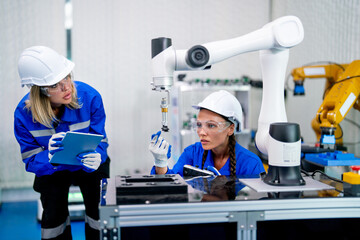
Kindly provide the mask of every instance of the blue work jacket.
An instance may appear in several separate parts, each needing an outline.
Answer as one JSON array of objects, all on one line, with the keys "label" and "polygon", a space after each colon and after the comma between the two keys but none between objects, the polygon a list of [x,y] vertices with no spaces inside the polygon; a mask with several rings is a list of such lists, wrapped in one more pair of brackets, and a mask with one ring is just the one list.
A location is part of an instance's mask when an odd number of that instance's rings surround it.
[{"label": "blue work jacket", "polygon": [[54,166],[49,163],[48,152],[48,146],[49,140],[53,134],[66,131],[100,134],[104,136],[104,138],[95,151],[101,154],[102,163],[106,161],[107,157],[107,150],[108,144],[105,129],[105,113],[101,95],[92,87],[82,82],[76,81],[74,83],[77,90],[78,98],[81,109],[70,109],[66,107],[58,125],[56,128],[49,128],[37,122],[33,122],[31,111],[25,107],[25,101],[29,99],[29,93],[25,95],[16,108],[14,115],[14,130],[15,136],[19,144],[20,144],[22,159],[25,164],[26,171],[35,173],[37,176],[50,175],[57,171],[61,171],[65,170],[74,171],[80,170],[82,166],[66,165],[62,165]]},{"label": "blue work jacket", "polygon": [[[259,157],[255,154],[236,143],[235,149],[236,161],[236,175],[257,175],[265,171],[261,161]],[[202,164],[202,158],[204,150],[200,142],[198,142],[185,148],[179,159],[172,169],[168,169],[167,174],[179,174],[183,176],[183,165],[189,165],[201,168]],[[221,175],[230,176],[230,157],[223,167],[219,171]],[[204,168],[210,166],[214,166],[214,162],[212,154],[209,152],[206,160],[204,164]],[[151,169],[151,174],[155,174],[155,166]]]}]

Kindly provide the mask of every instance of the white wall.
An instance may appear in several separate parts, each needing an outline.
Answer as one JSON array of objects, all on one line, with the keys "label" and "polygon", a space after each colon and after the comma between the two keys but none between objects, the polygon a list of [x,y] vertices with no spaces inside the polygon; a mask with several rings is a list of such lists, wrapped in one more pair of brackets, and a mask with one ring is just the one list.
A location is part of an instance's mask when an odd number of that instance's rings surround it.
[{"label": "white wall", "polygon": [[[85,1],[73,0],[74,25],[73,29],[72,56],[75,63],[75,78],[93,85],[102,94],[107,114],[106,128],[110,143],[109,154],[112,159],[111,171],[112,175],[132,172],[136,169],[147,172],[152,166],[152,155],[147,151],[150,135],[160,129],[161,118],[159,105],[162,94],[151,90],[151,39],[162,36],[172,38],[175,49],[185,49],[197,44],[240,36],[261,27],[271,19],[288,14],[296,15],[302,20],[305,30],[304,42],[291,50],[288,70],[310,62],[321,61],[333,61],[345,63],[359,58],[359,33],[360,1],[320,0],[315,1],[307,0],[184,0],[180,1],[158,0],[89,0]],[[2,106],[0,113],[0,154],[0,187],[17,187],[32,185],[33,174],[26,173],[20,157],[19,148],[13,134],[13,112],[19,100],[29,90],[21,89],[17,72],[17,59],[23,49],[32,45],[48,45],[65,55],[64,4],[65,0],[25,0],[21,1],[4,0],[0,2],[0,84],[1,88],[0,99]],[[315,142],[315,136],[310,126],[310,122],[321,103],[321,99],[324,80],[309,80],[305,82],[306,96],[301,98],[294,98],[290,93],[287,102],[288,121],[299,122],[305,141]],[[187,78],[232,78],[247,75],[253,78],[261,78],[258,53],[250,53],[239,56],[216,65],[209,71],[187,73]],[[256,89],[252,91],[252,128],[257,128],[257,119],[261,101],[261,90]],[[359,138],[358,129],[346,123],[345,141],[355,141]],[[352,111],[351,118],[359,121],[359,112]],[[350,150],[359,154],[358,145]]]},{"label": "white wall", "polygon": [[[88,82],[97,88],[103,96],[107,115],[107,121],[106,128],[110,142],[109,153],[112,160],[111,169],[112,174],[132,173],[135,168],[148,173],[153,163],[153,159],[148,149],[151,134],[160,130],[161,122],[160,101],[163,94],[151,91],[151,39],[159,37],[171,37],[175,49],[185,49],[197,44],[240,36],[261,27],[268,22],[269,5],[262,0],[250,1],[226,0],[222,1],[214,0],[189,0],[175,1],[157,0],[107,1],[107,2],[95,0],[86,1],[74,0],[73,59],[76,64],[75,71],[76,78]],[[239,77],[244,74],[260,77],[258,62],[258,54],[254,53],[235,58],[230,61],[215,65],[211,71],[192,73],[188,73],[188,78],[197,76],[210,77]]]},{"label": "white wall", "polygon": [[28,91],[27,87],[21,88],[20,81],[17,70],[17,61],[22,51],[26,48],[35,45],[45,45],[53,48],[65,55],[64,5],[64,0],[38,0],[34,1],[30,0],[17,1],[9,0],[1,0],[0,3],[0,99],[1,106],[0,117],[0,186],[7,187],[12,187],[31,186],[34,174],[25,172],[25,167],[21,160],[20,148],[16,141],[13,131],[13,113],[19,101]]},{"label": "white wall", "polygon": [[[299,67],[311,63],[321,61],[330,61],[340,63],[349,63],[360,58],[360,0],[349,0],[345,1],[335,0],[330,1],[326,0],[290,0],[286,1],[280,0],[274,0],[272,7],[272,17],[274,18],[285,15],[295,15],[299,17],[303,24],[305,32],[304,41],[292,50],[290,55],[288,71],[290,72],[292,68]],[[313,143],[317,140],[311,126],[311,122],[322,102],[325,79],[307,79],[304,84],[306,96],[293,96],[291,92],[288,92],[287,107],[288,120],[300,123],[301,129],[305,142]],[[344,132],[344,142],[358,142],[360,137],[359,134],[360,129],[344,120],[341,124]],[[360,115],[358,111],[351,109],[347,117],[359,123]],[[348,151],[360,155],[359,143],[356,145],[349,145]],[[291,80],[291,87],[294,87]]]}]

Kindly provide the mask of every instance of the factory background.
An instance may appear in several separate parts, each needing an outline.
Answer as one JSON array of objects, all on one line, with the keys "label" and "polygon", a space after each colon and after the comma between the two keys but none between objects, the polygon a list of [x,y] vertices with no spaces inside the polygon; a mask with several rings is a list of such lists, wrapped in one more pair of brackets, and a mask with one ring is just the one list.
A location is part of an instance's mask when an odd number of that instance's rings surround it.
[{"label": "factory background", "polygon": [[[2,108],[0,112],[0,167],[0,188],[19,188],[32,186],[34,175],[26,172],[21,159],[20,150],[13,133],[13,112],[20,99],[30,90],[26,87],[21,88],[17,68],[18,57],[25,48],[35,45],[46,45],[67,56],[67,39],[71,39],[71,57],[75,64],[74,75],[76,80],[83,81],[95,87],[102,95],[107,116],[106,129],[110,145],[108,151],[111,161],[111,175],[150,171],[154,159],[148,150],[150,136],[161,128],[160,99],[163,94],[151,90],[151,39],[159,37],[170,37],[176,49],[188,49],[193,45],[237,37],[258,29],[270,21],[285,15],[295,15],[301,19],[305,32],[305,37],[302,43],[290,50],[288,73],[293,68],[320,61],[330,61],[340,63],[347,63],[360,58],[360,0],[354,0],[206,0],[184,0],[180,1],[158,0],[89,0],[85,1],[71,0],[72,8],[71,21],[65,25],[65,0],[1,0],[0,5],[0,100]],[[317,140],[310,124],[322,101],[325,79],[312,79],[305,82],[306,95],[302,97],[293,97],[291,91],[287,91],[286,106],[288,121],[299,123],[304,141],[312,144]],[[258,52],[243,54],[215,65],[208,71],[186,73],[186,79],[205,78],[237,78],[246,75],[254,79],[261,79],[261,73]],[[251,92],[251,116],[249,116],[250,128],[256,130],[261,101],[262,89],[253,88]],[[357,142],[360,138],[358,128],[344,120],[341,125],[344,131],[344,142]],[[346,118],[359,123],[359,112],[352,109]],[[349,145],[348,151],[360,155],[359,145]],[[188,99],[191,105],[198,102],[195,96]]]}]

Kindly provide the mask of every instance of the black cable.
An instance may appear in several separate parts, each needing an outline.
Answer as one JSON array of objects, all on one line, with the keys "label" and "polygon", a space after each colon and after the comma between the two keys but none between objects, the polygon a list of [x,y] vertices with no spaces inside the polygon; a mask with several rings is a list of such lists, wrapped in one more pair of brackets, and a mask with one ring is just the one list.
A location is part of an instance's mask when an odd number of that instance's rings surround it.
[{"label": "black cable", "polygon": [[344,183],[343,181],[330,176],[326,174],[322,171],[318,170],[315,170],[311,175],[311,177],[315,177],[313,176],[317,173],[319,173],[334,181],[338,182],[343,184]]},{"label": "black cable", "polygon": [[334,84],[333,82],[328,88],[324,90],[322,98],[323,101],[325,97],[325,95],[326,95],[328,91],[330,91]]},{"label": "black cable", "polygon": [[[324,99],[327,92],[336,84],[355,78],[359,78],[360,76],[360,75],[355,75],[357,76],[353,76],[342,79],[334,83],[333,83],[326,89],[324,91],[322,99]],[[319,61],[317,62],[309,63],[302,66],[303,67],[317,65],[324,63],[327,64],[332,64],[341,68],[344,72],[345,68],[339,64],[335,62],[327,61]],[[286,91],[287,90],[292,91],[295,89],[291,89],[289,86],[289,82],[291,74],[288,74],[285,86]],[[360,125],[350,119],[344,118],[344,120],[346,120],[354,125],[360,129]],[[335,139],[341,139],[343,136],[343,130],[341,126],[339,125],[338,125],[341,131],[341,136]],[[345,144],[349,145],[355,145],[360,144],[360,141],[356,142],[348,143]]]},{"label": "black cable", "polygon": [[[355,75],[357,76],[353,76],[342,79],[330,85],[324,92],[323,99],[324,97],[326,92],[331,89],[334,85],[339,83],[342,82],[355,78],[359,78],[360,76],[360,75]],[[345,118],[343,119],[351,123],[360,129],[360,125],[353,121],[347,118]],[[360,141],[356,142],[350,143],[345,143],[348,145],[355,145],[360,144]],[[341,137],[335,139],[338,139],[342,137],[343,137],[343,131],[340,125],[337,125],[340,127],[341,131],[342,132]]]},{"label": "black cable", "polygon": [[[327,61],[316,61],[318,62],[314,62],[303,65],[302,67],[318,65],[323,64],[332,64],[339,67],[340,68],[344,71],[345,71],[345,69],[342,65],[335,62]],[[289,82],[291,74],[290,72],[289,75],[288,74],[287,79],[285,83],[285,89],[290,91],[294,91],[294,89],[291,89],[289,86]],[[325,90],[324,93],[326,92]],[[323,97],[324,99],[324,96]]]},{"label": "black cable", "polygon": [[310,176],[311,178],[311,174],[302,169],[301,168],[301,173],[305,174],[306,176]]},{"label": "black cable", "polygon": [[309,63],[305,65],[304,65],[301,67],[310,66],[322,64],[332,64],[337,66],[343,70],[345,70],[345,69],[342,65],[335,62],[327,61],[319,61],[317,62]]},{"label": "black cable", "polygon": [[[337,179],[333,177],[331,177],[323,172],[324,171],[316,170],[311,174],[303,170],[300,171],[302,172],[308,176],[312,177],[313,178],[315,177],[313,176],[317,173],[319,173],[336,182],[338,182],[342,184],[343,184],[345,183],[341,180]],[[335,188],[335,192],[336,191],[340,193],[344,193],[344,192]]]},{"label": "black cable", "polygon": [[323,99],[324,99],[325,93],[329,90],[336,84],[349,80],[355,78],[359,78],[360,76],[360,75],[356,75],[354,76],[348,77],[340,80],[332,84],[326,89],[325,90],[323,95]]},{"label": "black cable", "polygon": [[[318,173],[319,173],[334,181],[338,182],[342,184],[343,184],[345,183],[341,180],[331,177],[323,172],[324,171],[316,170],[311,174],[307,172],[306,171],[301,169],[301,172],[307,176],[314,178],[315,174]],[[344,192],[335,188],[336,191],[342,193]]]},{"label": "black cable", "polygon": [[343,136],[343,131],[342,127],[338,124],[338,126],[341,131],[341,136],[340,136],[334,139],[338,140],[336,139],[341,139]]}]

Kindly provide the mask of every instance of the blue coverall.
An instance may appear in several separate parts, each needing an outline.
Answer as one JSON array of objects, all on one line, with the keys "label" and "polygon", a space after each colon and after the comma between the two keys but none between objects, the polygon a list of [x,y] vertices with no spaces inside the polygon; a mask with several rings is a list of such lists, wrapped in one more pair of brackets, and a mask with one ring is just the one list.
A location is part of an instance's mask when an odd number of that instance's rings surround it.
[{"label": "blue coverall", "polygon": [[100,183],[99,170],[102,166],[97,171],[90,173],[81,170],[82,166],[64,165],[53,166],[49,163],[48,152],[48,146],[49,140],[53,134],[60,132],[65,132],[70,131],[97,134],[102,134],[104,138],[95,151],[101,154],[102,165],[108,159],[107,150],[108,146],[105,129],[105,113],[101,95],[93,88],[85,83],[76,81],[74,83],[77,90],[79,104],[81,105],[81,109],[70,109],[65,107],[59,123],[55,128],[49,128],[37,122],[33,121],[31,111],[25,107],[25,101],[29,99],[29,93],[25,95],[16,108],[14,115],[14,130],[16,139],[20,145],[21,151],[22,159],[25,164],[26,171],[35,173],[34,190],[40,193],[42,204],[44,209],[42,219],[42,239],[71,239],[70,219],[68,209],[68,194],[70,185],[75,184],[79,185],[83,196],[86,210],[85,221],[86,239],[99,239],[99,218],[98,207],[100,199]]},{"label": "blue coverall", "polygon": [[[236,143],[235,149],[236,161],[236,175],[257,175],[265,171],[261,161],[259,157],[255,154]],[[202,158],[204,150],[200,142],[196,143],[191,145],[184,149],[184,151],[172,169],[168,169],[167,174],[178,174],[183,176],[183,165],[189,165],[201,168],[202,164]],[[219,171],[221,175],[230,176],[230,157],[223,167]],[[214,166],[214,161],[212,155],[209,151],[206,160],[204,164],[204,168],[210,166]],[[151,174],[155,174],[155,165],[151,170]]]}]

